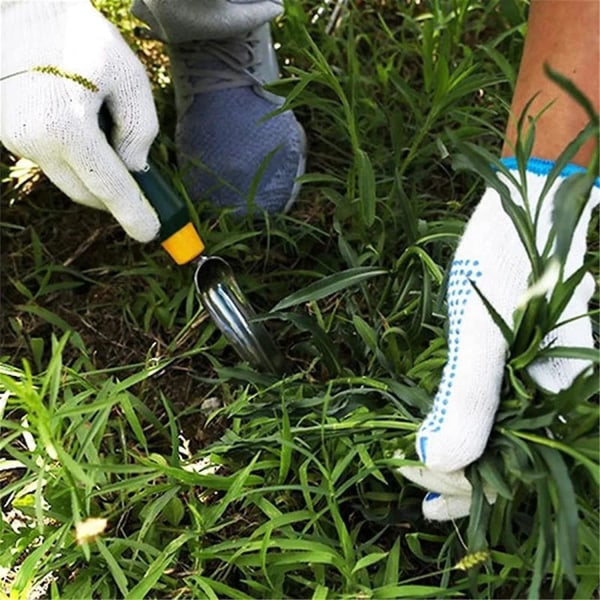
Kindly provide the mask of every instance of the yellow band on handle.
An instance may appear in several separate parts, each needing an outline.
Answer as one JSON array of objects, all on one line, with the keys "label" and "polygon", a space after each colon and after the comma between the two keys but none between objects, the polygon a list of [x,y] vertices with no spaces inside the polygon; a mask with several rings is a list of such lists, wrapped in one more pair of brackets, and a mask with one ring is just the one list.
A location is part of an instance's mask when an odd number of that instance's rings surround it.
[{"label": "yellow band on handle", "polygon": [[162,242],[161,244],[177,264],[182,265],[189,262],[201,254],[204,250],[205,246],[193,224],[190,222]]}]

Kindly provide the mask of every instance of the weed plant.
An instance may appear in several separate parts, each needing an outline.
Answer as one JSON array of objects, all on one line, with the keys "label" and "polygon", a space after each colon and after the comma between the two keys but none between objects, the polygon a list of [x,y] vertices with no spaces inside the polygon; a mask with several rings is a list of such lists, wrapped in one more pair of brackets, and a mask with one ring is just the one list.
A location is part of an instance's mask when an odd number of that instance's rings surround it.
[{"label": "weed plant", "polygon": [[[563,305],[584,271],[558,283],[550,295],[534,298],[507,324],[488,308],[511,345],[500,409],[485,456],[467,472],[476,489],[470,518],[439,524],[424,521],[419,510],[423,492],[397,474],[397,448],[412,456],[416,428],[430,406],[446,358],[444,293],[446,268],[468,215],[500,164],[496,158],[525,33],[525,5],[515,0],[432,0],[428,2],[290,3],[274,29],[284,77],[271,88],[284,95],[308,131],[311,153],[300,199],[289,215],[257,222],[207,214],[210,198],[188,199],[210,252],[225,257],[287,356],[289,367],[285,378],[259,374],[240,361],[195,301],[191,267],[175,267],[156,244],[136,245],[104,214],[74,206],[29,165],[3,153],[0,387],[0,597],[23,598],[41,588],[50,598],[374,598],[519,597],[592,598],[598,589],[598,442],[597,375],[579,378],[571,388],[553,397],[536,388],[525,369],[539,354],[539,340],[557,324]],[[96,0],[147,62],[163,126],[155,151],[176,185],[183,189],[173,165],[173,105],[165,55],[160,43],[140,38],[123,0]],[[565,248],[595,171],[566,180],[558,195],[562,209],[554,247],[538,253],[531,241],[536,217],[513,205],[501,186],[502,199],[528,249],[535,279],[564,262]],[[586,136],[598,135],[598,117],[563,77],[549,73],[588,109],[591,125],[562,155],[565,162]],[[525,163],[536,127],[523,122],[517,160]],[[586,267],[597,275],[597,236],[595,232]],[[479,491],[485,481],[500,493],[493,507]],[[591,357],[584,349],[551,348],[544,353]]]}]

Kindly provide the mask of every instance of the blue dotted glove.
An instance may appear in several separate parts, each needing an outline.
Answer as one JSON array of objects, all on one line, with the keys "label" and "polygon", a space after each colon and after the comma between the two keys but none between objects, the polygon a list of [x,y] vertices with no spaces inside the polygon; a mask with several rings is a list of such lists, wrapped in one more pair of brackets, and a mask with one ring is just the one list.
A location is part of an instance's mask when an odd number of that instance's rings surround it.
[{"label": "blue dotted glove", "polygon": [[[491,431],[498,405],[508,347],[505,340],[473,286],[472,281],[507,324],[511,325],[514,312],[527,293],[531,272],[530,263],[513,223],[503,209],[499,195],[494,189],[488,187],[466,228],[451,266],[447,295],[449,327],[448,342],[448,359],[432,408],[417,433],[416,450],[425,467],[404,467],[399,470],[405,477],[430,491],[423,501],[423,515],[432,520],[444,520],[466,516],[470,509],[471,487],[462,470],[482,455]],[[589,273],[576,289],[560,319],[565,324],[553,330],[542,342],[542,346],[593,347],[591,322],[586,313],[595,284]],[[553,163],[532,158],[528,163],[525,184],[531,215],[539,210],[536,232],[536,244],[541,253],[552,232],[552,214],[555,192],[566,176],[580,168],[570,166],[559,176],[543,199],[539,198]],[[551,392],[557,392],[570,386],[574,379],[591,365],[581,359],[549,358],[531,363],[529,372],[539,386]],[[586,248],[586,237],[593,207],[599,203],[600,185],[598,179],[577,226],[566,261],[564,277],[568,277],[583,265]],[[515,186],[507,182],[514,203],[523,207],[523,198]],[[514,159],[506,159],[505,164],[518,181],[519,176]],[[495,496],[493,490],[484,490],[489,501],[493,503]]]}]

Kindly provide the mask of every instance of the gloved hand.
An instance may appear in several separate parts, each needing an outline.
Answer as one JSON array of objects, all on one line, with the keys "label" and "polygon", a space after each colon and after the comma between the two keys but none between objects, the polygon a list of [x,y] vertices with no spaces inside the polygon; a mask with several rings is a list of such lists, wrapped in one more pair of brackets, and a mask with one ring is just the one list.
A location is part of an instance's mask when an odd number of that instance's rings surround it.
[{"label": "gloved hand", "polygon": [[[51,181],[73,200],[85,205],[110,211],[128,234],[138,241],[145,242],[155,237],[159,229],[158,217],[141,192],[128,171],[146,168],[149,148],[158,131],[158,122],[150,84],[142,65],[116,29],[86,0],[2,0],[0,7],[0,56],[0,140],[11,152],[36,162]],[[98,125],[98,112],[104,102],[107,106],[114,122],[112,148]]]},{"label": "gloved hand", "polygon": [[[512,316],[527,290],[531,267],[526,251],[509,216],[504,212],[499,194],[489,187],[467,225],[451,266],[447,295],[449,324],[448,359],[432,409],[421,425],[417,435],[416,450],[425,467],[404,467],[399,470],[407,478],[429,490],[423,502],[423,513],[427,519],[446,520],[469,515],[471,501],[471,486],[462,469],[479,458],[485,449],[498,406],[508,345],[470,282],[474,282],[507,324],[512,325]],[[569,166],[556,180],[541,202],[540,196],[553,162],[531,159],[527,164],[526,187],[531,215],[540,210],[535,239],[540,253],[552,233],[552,213],[555,193],[565,176],[580,168]],[[591,365],[586,361],[577,359],[551,358],[532,362],[529,372],[538,385],[550,392],[557,392],[570,386],[574,379]],[[575,231],[565,265],[564,278],[568,277],[583,265],[587,232],[592,210],[600,198],[600,184],[598,178]],[[553,329],[542,342],[542,346],[593,347],[591,320],[585,316]],[[561,317],[561,322],[586,314],[594,286],[593,278],[588,273],[576,289]],[[506,181],[515,204],[524,206],[522,196],[515,187]],[[514,159],[504,159],[504,163],[519,180]],[[494,502],[494,490],[484,489],[488,501]]]}]

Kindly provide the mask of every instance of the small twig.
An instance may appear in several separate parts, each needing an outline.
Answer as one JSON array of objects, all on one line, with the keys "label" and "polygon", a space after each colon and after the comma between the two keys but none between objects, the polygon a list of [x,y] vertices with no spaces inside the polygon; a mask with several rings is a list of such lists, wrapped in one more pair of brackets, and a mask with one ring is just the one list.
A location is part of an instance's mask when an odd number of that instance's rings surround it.
[{"label": "small twig", "polygon": [[87,238],[82,244],[80,244],[73,254],[65,260],[62,264],[63,267],[68,267],[80,256],[87,251],[87,250],[100,236],[105,230],[101,228],[99,228],[94,231],[92,235]]},{"label": "small twig", "polygon": [[336,0],[334,9],[327,25],[325,29],[325,34],[330,34],[336,27],[338,23],[340,18],[340,14],[342,10],[346,5],[348,0]]}]

